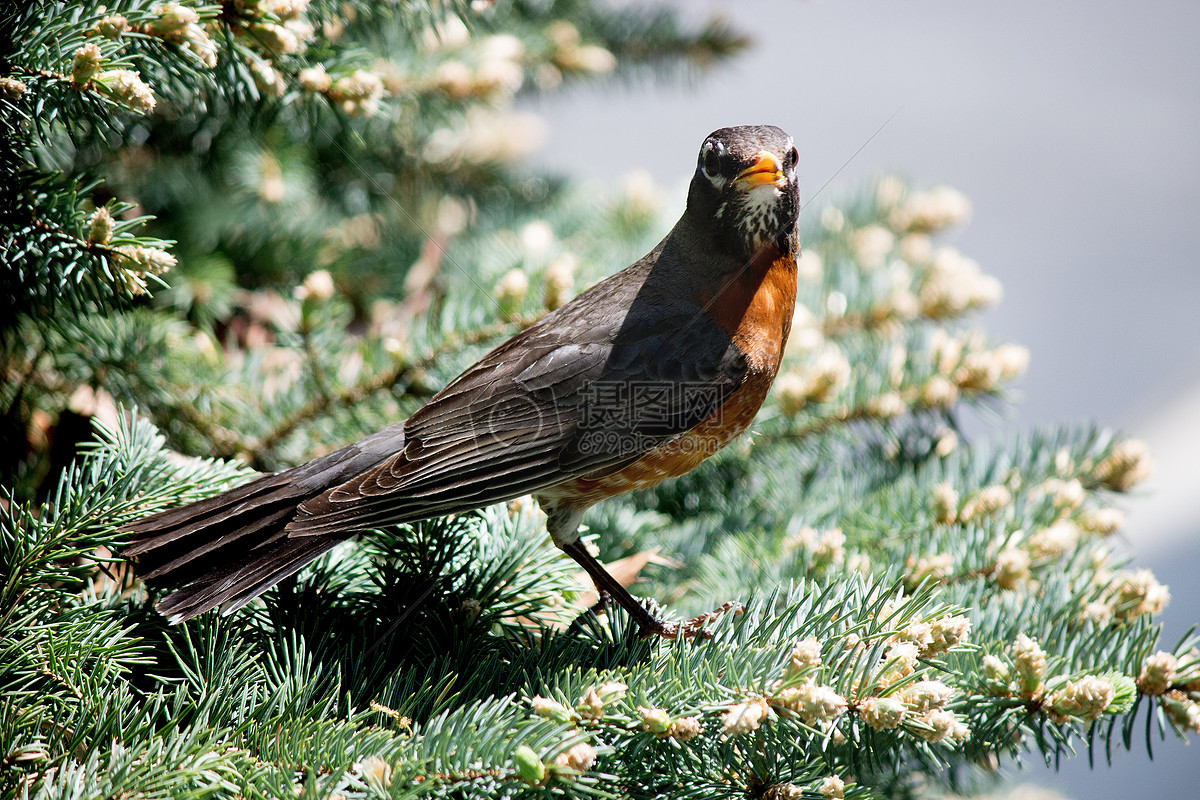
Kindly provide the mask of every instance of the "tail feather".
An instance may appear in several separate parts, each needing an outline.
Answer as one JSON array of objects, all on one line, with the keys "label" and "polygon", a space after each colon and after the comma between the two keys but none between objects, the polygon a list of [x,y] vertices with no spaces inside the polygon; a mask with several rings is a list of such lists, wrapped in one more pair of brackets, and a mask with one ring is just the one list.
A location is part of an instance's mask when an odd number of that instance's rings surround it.
[{"label": "tail feather", "polygon": [[345,537],[329,536],[298,539],[284,537],[215,570],[211,570],[182,588],[172,592],[157,602],[155,608],[173,624],[181,622],[213,609],[220,608],[222,613],[228,613],[244,605],[285,578],[293,574],[343,541]]},{"label": "tail feather", "polygon": [[[165,545],[154,551],[143,560],[139,559],[143,580],[153,581],[183,569],[190,563],[218,550],[226,548],[238,540],[248,538],[258,546],[263,545],[262,536],[271,537],[281,531],[295,513],[295,502],[283,501],[284,505],[272,514],[266,504],[251,522],[220,535],[218,529],[219,521],[214,520],[210,526],[193,531],[193,533],[207,533],[208,540],[190,549]],[[172,560],[163,560],[173,555]]]},{"label": "tail feather", "polygon": [[127,556],[140,555],[163,547],[190,536],[209,526],[222,523],[253,510],[264,495],[287,490],[287,472],[267,475],[217,495],[179,507],[163,511],[144,518],[128,526],[126,530],[140,537],[123,549]]},{"label": "tail feather", "polygon": [[345,540],[354,530],[332,530],[318,536],[290,537],[286,528],[302,503],[356,476],[405,445],[401,422],[340,450],[294,468],[259,478],[219,495],[150,516],[126,527],[136,538],[122,550],[124,555],[134,558],[139,575],[150,584],[174,589],[155,605],[174,624],[218,607],[228,614]]}]

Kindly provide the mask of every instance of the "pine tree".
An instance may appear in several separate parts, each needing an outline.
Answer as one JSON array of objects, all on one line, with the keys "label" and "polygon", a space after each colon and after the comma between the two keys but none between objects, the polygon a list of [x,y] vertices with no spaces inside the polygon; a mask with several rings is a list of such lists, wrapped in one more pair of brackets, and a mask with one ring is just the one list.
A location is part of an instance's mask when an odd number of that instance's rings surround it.
[{"label": "pine tree", "polygon": [[1163,644],[1154,619],[1169,597],[1151,574],[1114,555],[1107,539],[1125,524],[1115,502],[1145,477],[1151,462],[1141,443],[1094,427],[1052,427],[990,442],[970,442],[956,424],[960,408],[1001,405],[1029,354],[970,328],[971,313],[1000,299],[998,282],[937,237],[966,218],[967,199],[945,186],[920,191],[891,176],[803,221],[800,302],[783,372],[753,433],[683,478],[595,507],[586,520],[590,540],[613,570],[681,616],[740,599],[746,613],[715,620],[705,641],[641,641],[623,612],[598,606],[590,585],[547,539],[542,515],[527,499],[459,517],[381,530],[344,545],[241,611],[169,627],[118,553],[125,523],[335,448],[403,417],[489,347],[643,252],[679,211],[638,179],[604,193],[520,166],[533,123],[512,110],[518,92],[551,93],[574,82],[644,74],[667,80],[736,55],[747,42],[717,20],[699,24],[658,9],[616,12],[597,0],[342,4],[319,0],[63,3],[36,0],[0,11],[0,167],[3,171],[3,501],[0,507],[0,786],[5,796],[484,797],[894,797],[986,791],[999,767],[1028,752],[1053,761],[1083,747],[1094,756],[1200,730],[1200,656],[1194,640]]}]

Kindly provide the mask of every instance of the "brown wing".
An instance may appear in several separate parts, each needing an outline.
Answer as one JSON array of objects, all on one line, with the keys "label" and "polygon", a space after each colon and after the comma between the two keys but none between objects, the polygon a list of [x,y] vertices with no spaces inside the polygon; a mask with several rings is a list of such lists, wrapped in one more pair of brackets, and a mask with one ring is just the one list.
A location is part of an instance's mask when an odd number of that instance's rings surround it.
[{"label": "brown wing", "polygon": [[[714,412],[744,379],[746,364],[731,339],[694,305],[643,307],[636,267],[598,285],[484,357],[416,412],[405,425],[405,449],[366,472],[301,505],[288,530],[292,536],[349,531],[464,511],[537,491],[578,475],[596,475],[619,469],[660,444],[690,429]],[[629,309],[623,316],[610,310]]]}]

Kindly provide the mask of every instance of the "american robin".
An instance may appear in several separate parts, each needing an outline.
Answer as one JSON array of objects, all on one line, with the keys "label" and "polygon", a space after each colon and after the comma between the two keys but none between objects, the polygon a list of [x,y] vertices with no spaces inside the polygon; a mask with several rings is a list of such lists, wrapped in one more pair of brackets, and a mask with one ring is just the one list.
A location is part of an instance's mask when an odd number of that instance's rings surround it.
[{"label": "american robin", "polygon": [[355,533],[377,527],[463,512],[532,493],[548,516],[547,528],[555,544],[579,563],[604,592],[630,613],[645,635],[692,635],[711,614],[680,624],[660,621],[636,601],[584,547],[577,529],[586,509],[604,498],[655,485],[694,468],[749,427],[779,369],[795,306],[799,197],[793,139],[776,126],[746,126],[717,129],[703,141],[683,216],[654,250],[628,268],[600,282],[488,353],[406,419],[344,448],[294,468],[268,475],[213,497],[148,517],[127,528],[135,537],[124,550],[147,582],[176,588],[157,602],[158,610],[176,623],[220,606],[225,613],[244,604]]}]

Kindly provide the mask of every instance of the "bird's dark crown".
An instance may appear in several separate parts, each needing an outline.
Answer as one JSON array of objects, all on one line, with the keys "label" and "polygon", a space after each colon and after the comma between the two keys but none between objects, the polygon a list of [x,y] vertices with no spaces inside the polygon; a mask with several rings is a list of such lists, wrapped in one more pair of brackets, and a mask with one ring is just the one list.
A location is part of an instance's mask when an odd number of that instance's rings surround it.
[{"label": "bird's dark crown", "polygon": [[688,211],[699,225],[714,232],[715,244],[741,258],[749,257],[771,244],[776,244],[783,253],[793,251],[796,240],[795,230],[800,204],[796,168],[798,156],[792,138],[777,126],[731,126],[717,130],[707,137],[701,147],[689,192]]}]

